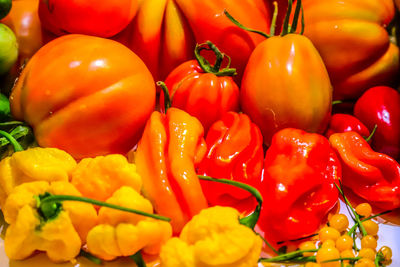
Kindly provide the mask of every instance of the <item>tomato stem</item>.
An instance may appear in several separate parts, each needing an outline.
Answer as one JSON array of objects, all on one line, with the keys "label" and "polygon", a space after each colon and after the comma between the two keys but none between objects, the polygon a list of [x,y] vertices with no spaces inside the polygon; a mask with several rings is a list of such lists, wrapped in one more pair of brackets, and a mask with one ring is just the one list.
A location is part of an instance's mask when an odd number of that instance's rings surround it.
[{"label": "tomato stem", "polygon": [[[211,73],[217,76],[233,76],[237,74],[235,68],[230,68],[230,65],[231,61],[230,57],[221,52],[211,41],[206,41],[205,43],[201,44],[196,44],[195,51],[194,50],[195,57],[200,66],[204,72],[209,73]],[[203,56],[200,55],[200,54],[202,50],[207,50],[211,51],[215,54],[216,58],[216,60],[213,67]],[[228,57],[228,64],[226,68],[221,69],[221,67],[224,57]]]},{"label": "tomato stem", "polygon": [[164,96],[164,112],[166,113],[169,108],[171,107],[172,103],[168,88],[167,88],[166,84],[162,81],[158,81],[156,84],[163,90]]},{"label": "tomato stem", "polygon": [[276,1],[274,1],[273,4],[274,6],[274,10],[271,24],[270,31],[270,35],[268,36],[273,36],[275,35],[276,23],[278,12],[278,5]]}]

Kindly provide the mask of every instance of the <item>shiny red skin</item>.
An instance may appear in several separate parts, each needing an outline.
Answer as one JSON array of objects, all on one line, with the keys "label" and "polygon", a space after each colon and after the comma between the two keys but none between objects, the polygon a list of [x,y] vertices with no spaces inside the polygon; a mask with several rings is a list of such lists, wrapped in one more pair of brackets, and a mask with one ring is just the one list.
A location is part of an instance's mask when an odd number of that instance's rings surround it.
[{"label": "shiny red skin", "polygon": [[358,133],[362,136],[367,137],[370,135],[370,131],[368,129],[360,120],[353,116],[349,114],[338,113],[331,116],[329,124],[327,131],[326,130],[325,135],[328,139],[332,134],[337,133],[339,133],[351,131],[354,131]]},{"label": "shiny red skin", "polygon": [[334,184],[341,178],[341,167],[338,159],[330,145],[328,139],[321,135],[307,132],[298,129],[286,128],[276,133],[273,137],[271,145],[267,151],[264,163],[264,171],[262,193],[264,201],[260,219],[258,223],[261,229],[265,234],[265,238],[274,245],[279,241],[286,241],[301,238],[315,233],[324,221],[328,213],[336,204],[338,200],[338,191]]},{"label": "shiny red skin", "polygon": [[[259,189],[261,185],[264,155],[263,150],[263,138],[260,130],[256,124],[252,123],[248,116],[242,113],[228,112],[218,121],[213,124],[209,130],[206,138],[207,148],[207,153],[198,167],[198,173],[216,178],[222,178],[236,181],[248,184]],[[234,204],[246,198],[251,198],[251,194],[245,190],[219,183],[205,181],[201,181],[203,191],[210,205]]]},{"label": "shiny red skin", "polygon": [[369,89],[358,99],[354,107],[354,115],[371,130],[373,129],[375,124],[378,126],[372,140],[371,146],[375,151],[386,154],[396,159],[399,159],[400,153],[400,93],[391,87],[383,86],[377,86]]},{"label": "shiny red skin", "polygon": [[[239,111],[239,89],[237,85],[230,76],[217,76],[214,74],[204,72],[196,60],[191,60],[180,65],[169,74],[165,81],[168,88],[173,107],[179,108],[187,112],[198,119],[202,124],[206,133],[214,122],[220,119],[227,111]],[[164,95],[161,91],[160,98],[160,106],[162,110],[164,106]]]}]

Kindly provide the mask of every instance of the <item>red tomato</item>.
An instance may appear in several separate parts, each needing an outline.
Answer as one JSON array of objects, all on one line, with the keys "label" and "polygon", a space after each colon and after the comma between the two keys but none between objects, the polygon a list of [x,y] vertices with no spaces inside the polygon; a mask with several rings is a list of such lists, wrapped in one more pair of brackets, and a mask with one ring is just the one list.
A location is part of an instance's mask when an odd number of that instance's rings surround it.
[{"label": "red tomato", "polygon": [[120,32],[128,25],[137,12],[138,6],[138,0],[116,0],[108,1],[86,0],[41,0],[39,4],[39,13],[40,19],[44,28],[57,35],[62,35],[68,33],[77,33],[93,35],[103,37],[110,37]]},{"label": "red tomato", "polygon": [[17,82],[10,98],[12,113],[16,119],[24,120],[33,127],[36,139],[40,146],[47,147],[56,147],[71,153],[76,159],[111,153],[125,153],[133,147],[139,139],[146,122],[154,108],[155,102],[155,85],[150,73],[140,58],[127,48],[119,43],[108,39],[81,35],[67,35],[54,40],[43,47],[33,56],[26,66]]},{"label": "red tomato", "polygon": [[[195,53],[198,60],[192,60],[184,63],[177,67],[167,78],[165,82],[168,88],[173,107],[179,108],[187,112],[198,119],[202,124],[206,133],[212,123],[220,119],[227,111],[239,111],[239,89],[232,77],[236,72],[236,70],[228,67],[220,70],[219,65],[222,63],[223,55],[211,42],[206,44],[215,52],[217,58],[220,56],[215,65],[211,66],[199,53],[205,47],[202,45],[196,46]],[[164,93],[161,93],[160,102],[162,108],[164,104]]]}]

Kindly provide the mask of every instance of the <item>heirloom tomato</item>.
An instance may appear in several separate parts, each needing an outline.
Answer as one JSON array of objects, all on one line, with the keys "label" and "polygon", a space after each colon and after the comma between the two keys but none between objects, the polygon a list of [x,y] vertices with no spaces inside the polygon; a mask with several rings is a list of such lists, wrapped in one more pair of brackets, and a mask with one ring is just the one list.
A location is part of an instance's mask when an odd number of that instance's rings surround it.
[{"label": "heirloom tomato", "polygon": [[335,99],[350,99],[359,97],[364,91],[373,86],[380,85],[390,85],[398,77],[399,69],[399,48],[390,42],[388,33],[385,28],[394,17],[395,8],[392,0],[304,0],[303,2],[306,25],[304,34],[313,42],[325,63],[334,88],[333,95]]},{"label": "heirloom tomato", "polygon": [[[265,142],[268,146],[274,133],[281,129],[289,127],[297,128],[312,132],[323,132],[327,125],[331,111],[332,88],[326,68],[318,52],[309,39],[301,34],[293,34],[297,26],[289,27],[289,17],[292,10],[288,9],[281,36],[264,35],[267,39],[260,43],[251,54],[242,79],[240,100],[242,109],[260,128]],[[298,17],[300,4],[296,6],[296,12]]]},{"label": "heirloom tomato", "polygon": [[[220,119],[227,111],[239,111],[239,89],[232,77],[236,74],[236,69],[228,67],[221,68],[221,64],[226,54],[221,53],[215,45],[208,41],[207,43],[196,46],[195,51],[196,60],[187,61],[179,66],[170,73],[165,81],[165,83],[169,91],[171,105],[187,112],[198,119],[202,124],[206,133],[212,123]],[[213,66],[199,53],[203,50],[212,50],[215,54],[216,60]],[[162,108],[165,100],[163,91],[160,98],[160,106]]]},{"label": "heirloom tomato", "polygon": [[258,36],[246,32],[236,27],[223,15],[224,9],[228,10],[239,19],[248,25],[257,29],[264,30],[269,26],[269,19],[271,12],[267,1],[259,0],[233,0],[205,1],[183,0],[146,0],[141,3],[136,16],[130,25],[120,34],[116,38],[125,44],[141,57],[148,67],[156,80],[163,80],[176,67],[183,62],[193,58],[192,53],[196,43],[203,43],[209,39],[223,51],[232,55],[232,65],[236,66],[240,77],[251,52],[262,39]]},{"label": "heirloom tomato", "polygon": [[112,40],[89,36],[72,34],[55,39],[44,46],[33,56],[24,69],[14,88],[10,98],[12,113],[16,119],[24,120],[33,127],[36,139],[40,146],[47,147],[55,147],[65,150],[76,158],[80,158],[112,153],[125,153],[137,143],[147,120],[154,108],[155,102],[155,85],[150,73],[138,56],[121,44]]},{"label": "heirloom tomato", "polygon": [[40,0],[39,5],[39,16],[44,28],[57,35],[62,35],[68,33],[88,34],[103,37],[110,37],[122,31],[130,22],[135,15],[139,4],[139,0],[118,0],[108,1],[86,0]]}]

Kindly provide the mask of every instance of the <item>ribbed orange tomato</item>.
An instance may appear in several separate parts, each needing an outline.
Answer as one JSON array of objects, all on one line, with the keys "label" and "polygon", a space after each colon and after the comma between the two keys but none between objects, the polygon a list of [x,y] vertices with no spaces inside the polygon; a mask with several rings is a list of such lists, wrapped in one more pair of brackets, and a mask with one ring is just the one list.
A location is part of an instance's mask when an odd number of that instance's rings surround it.
[{"label": "ribbed orange tomato", "polygon": [[140,58],[127,48],[116,41],[95,37],[80,35],[67,35],[54,40],[43,47],[33,56],[23,71],[10,97],[12,113],[16,119],[24,120],[32,126],[39,145],[46,147],[56,147],[67,151],[77,158],[113,153],[125,153],[137,143],[147,120],[154,108],[155,102],[155,84],[149,71]]}]

